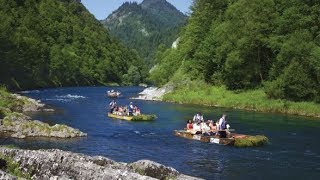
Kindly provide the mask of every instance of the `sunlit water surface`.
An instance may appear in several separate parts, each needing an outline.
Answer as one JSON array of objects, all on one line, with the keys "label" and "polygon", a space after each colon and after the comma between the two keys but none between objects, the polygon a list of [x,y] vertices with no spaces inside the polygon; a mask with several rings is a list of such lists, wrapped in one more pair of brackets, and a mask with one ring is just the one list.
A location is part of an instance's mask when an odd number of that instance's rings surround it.
[{"label": "sunlit water surface", "polygon": [[[142,87],[119,87],[113,88],[122,92],[123,96],[117,99],[118,104],[127,105],[131,100],[140,107],[143,113],[157,114],[158,118],[153,122],[133,122],[111,119],[106,116],[107,106],[110,101],[104,93],[111,87],[81,87],[79,88],[62,88],[27,91],[22,94],[39,100],[54,108],[55,112],[31,114],[33,118],[47,122],[51,124],[62,123],[79,129],[84,132],[88,133],[88,137],[82,138],[62,140],[56,139],[28,139],[24,140],[8,139],[0,139],[1,144],[15,144],[23,148],[35,149],[44,148],[55,148],[92,155],[102,155],[117,161],[131,162],[143,159],[149,159],[173,167],[179,171],[186,174],[207,179],[269,179],[273,178],[280,179],[317,179],[320,175],[320,119],[263,113],[251,112],[218,108],[175,104],[169,103],[134,100],[128,99],[141,91]],[[228,112],[228,121],[235,130],[239,133],[254,135],[255,134],[265,134],[272,143],[264,147],[252,148],[239,148],[203,143],[173,136],[173,130],[184,128],[187,119],[191,118],[198,111],[202,112],[206,119],[218,119],[223,112]]]}]

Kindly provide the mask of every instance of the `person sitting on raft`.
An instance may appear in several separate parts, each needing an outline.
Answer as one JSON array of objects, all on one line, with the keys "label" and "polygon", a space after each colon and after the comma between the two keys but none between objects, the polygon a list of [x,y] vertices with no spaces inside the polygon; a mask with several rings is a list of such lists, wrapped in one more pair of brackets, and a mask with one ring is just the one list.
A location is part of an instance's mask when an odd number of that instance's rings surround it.
[{"label": "person sitting on raft", "polygon": [[124,112],[124,108],[121,106],[118,108],[117,115],[123,116],[124,115],[123,110]]},{"label": "person sitting on raft", "polygon": [[216,135],[216,128],[213,124],[213,121],[211,120],[206,121],[208,122],[202,121],[203,122],[199,125],[201,125],[201,128],[202,134],[208,136],[212,136]]},{"label": "person sitting on raft", "polygon": [[201,113],[199,111],[198,113],[194,115],[193,120],[194,123],[202,123],[200,122],[204,120],[204,119]]},{"label": "person sitting on raft", "polygon": [[208,127],[210,128],[209,135],[212,136],[216,135],[217,131],[217,129],[216,122],[215,124],[212,120],[208,120],[207,123]]},{"label": "person sitting on raft", "polygon": [[134,108],[134,115],[137,116],[141,114],[140,107],[139,109],[136,105]]},{"label": "person sitting on raft", "polygon": [[189,132],[192,134],[202,134],[201,127],[200,123],[193,123],[192,127],[193,127],[192,131],[190,128]]},{"label": "person sitting on raft", "polygon": [[217,130],[216,122],[215,124],[212,120],[208,120],[208,126],[209,126],[211,131],[214,132],[218,131]]},{"label": "person sitting on raft", "polygon": [[193,131],[193,125],[192,120],[188,120],[187,124],[187,128],[186,128],[188,132],[189,132]]}]

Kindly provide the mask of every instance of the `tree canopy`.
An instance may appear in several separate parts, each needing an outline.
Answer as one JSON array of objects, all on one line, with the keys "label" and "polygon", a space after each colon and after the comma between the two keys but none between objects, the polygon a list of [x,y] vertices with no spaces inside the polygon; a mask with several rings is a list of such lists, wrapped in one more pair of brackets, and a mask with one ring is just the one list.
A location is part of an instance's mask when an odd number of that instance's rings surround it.
[{"label": "tree canopy", "polygon": [[258,88],[263,87],[270,98],[279,98],[297,101],[320,101],[320,1],[298,0],[195,0],[192,8],[193,12],[182,32],[180,43],[177,49],[163,50],[157,52],[164,55],[157,60],[158,64],[151,74],[151,79],[160,86],[178,75],[181,79],[186,77],[196,80],[203,80],[210,84],[217,85],[225,85],[228,89],[235,90]]},{"label": "tree canopy", "polygon": [[125,47],[119,42],[110,36],[108,32],[86,9],[79,1],[71,0],[0,0],[0,59],[1,63],[0,70],[0,84],[5,84],[11,89],[21,89],[45,87],[58,86],[91,85],[104,84],[113,82],[122,83],[123,77],[131,66],[135,66],[140,78],[139,81],[145,79],[146,71],[140,58],[137,53]]}]

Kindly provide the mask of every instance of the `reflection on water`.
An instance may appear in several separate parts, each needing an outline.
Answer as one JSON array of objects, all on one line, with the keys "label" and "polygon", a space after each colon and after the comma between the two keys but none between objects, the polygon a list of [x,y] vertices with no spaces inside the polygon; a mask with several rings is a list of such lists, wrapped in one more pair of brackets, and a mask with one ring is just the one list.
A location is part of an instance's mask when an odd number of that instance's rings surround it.
[{"label": "reflection on water", "polygon": [[[273,178],[296,179],[314,179],[320,175],[320,145],[318,141],[320,123],[320,119],[242,111],[211,107],[204,107],[192,105],[182,105],[159,102],[132,100],[127,99],[136,95],[143,88],[135,87],[111,87],[117,91],[121,91],[123,96],[117,99],[118,104],[126,105],[132,101],[141,108],[142,112],[155,114],[159,117],[153,122],[131,122],[111,119],[106,116],[106,109],[110,100],[104,93],[112,88],[104,87],[83,87],[81,88],[63,88],[39,90],[24,92],[25,95],[39,99],[56,109],[56,113],[45,112],[30,114],[35,118],[46,122],[50,124],[61,123],[77,128],[84,132],[88,133],[88,137],[64,140],[60,139],[28,139],[24,140],[8,139],[0,139],[0,144],[15,144],[23,148],[37,149],[42,148],[56,148],[93,155],[103,155],[118,161],[131,162],[142,159],[149,159],[175,168],[183,173],[208,179],[269,179]],[[271,140],[271,144],[263,147],[253,148],[237,148],[203,143],[173,136],[173,130],[185,128],[186,120],[192,118],[197,111],[202,112],[207,119],[217,120],[224,111],[228,113],[228,121],[238,133],[249,134],[264,134]]]}]

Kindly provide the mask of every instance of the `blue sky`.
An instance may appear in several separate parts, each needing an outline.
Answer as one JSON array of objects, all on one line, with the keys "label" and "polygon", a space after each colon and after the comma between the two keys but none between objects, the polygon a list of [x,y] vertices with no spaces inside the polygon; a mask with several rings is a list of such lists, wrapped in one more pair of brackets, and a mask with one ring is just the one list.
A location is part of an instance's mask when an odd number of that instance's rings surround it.
[{"label": "blue sky", "polygon": [[[81,2],[85,5],[88,10],[98,19],[100,20],[104,19],[115,10],[119,7],[125,2],[128,1],[132,2],[135,1],[139,3],[140,3],[144,0],[82,0]],[[182,12],[184,13],[189,12],[189,7],[191,6],[192,2],[192,0],[166,0],[169,2]]]}]

